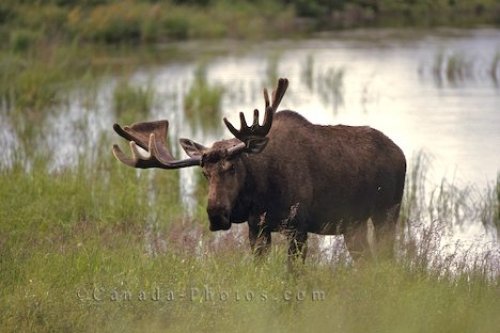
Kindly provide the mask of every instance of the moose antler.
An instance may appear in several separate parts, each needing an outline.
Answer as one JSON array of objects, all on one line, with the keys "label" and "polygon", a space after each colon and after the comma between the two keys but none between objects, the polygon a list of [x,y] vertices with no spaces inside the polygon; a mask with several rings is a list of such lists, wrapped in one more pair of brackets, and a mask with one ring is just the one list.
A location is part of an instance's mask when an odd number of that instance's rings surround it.
[{"label": "moose antler", "polygon": [[229,152],[231,154],[244,150],[253,152],[260,151],[264,148],[268,141],[266,137],[270,130],[272,125],[273,117],[288,87],[288,79],[281,78],[278,82],[277,88],[273,91],[272,104],[270,103],[267,89],[264,89],[265,108],[265,112],[263,124],[259,126],[259,113],[258,108],[254,110],[253,122],[251,126],[248,126],[244,114],[240,111],[240,130],[238,130],[225,118],[223,119],[226,126],[233,135],[243,143],[241,143],[231,148]]},{"label": "moose antler", "polygon": [[[153,168],[174,169],[192,166],[200,165],[201,161],[201,157],[196,157],[180,160],[176,160],[172,155],[169,150],[166,142],[169,122],[166,119],[161,121],[136,123],[130,126],[121,127],[120,125],[114,123],[113,128],[117,134],[129,141],[130,148],[132,153],[132,158],[125,155],[118,145],[113,145],[113,153],[116,158],[126,165],[137,168]],[[146,152],[141,152],[137,146],[143,148]]]},{"label": "moose antler", "polygon": [[[167,140],[168,128],[169,124],[167,120],[150,122],[143,122],[123,127],[115,123],[113,127],[117,134],[129,141],[132,157],[126,156],[118,145],[113,145],[113,153],[115,157],[126,165],[137,168],[153,168],[174,169],[192,166],[197,166],[201,165],[202,154],[194,154],[189,158],[181,160],[176,160],[168,149]],[[272,103],[270,103],[268,92],[264,88],[265,110],[265,114],[263,124],[259,126],[259,111],[255,108],[252,126],[248,126],[244,114],[240,112],[240,118],[241,126],[239,131],[224,117],[224,122],[232,134],[242,142],[227,150],[230,155],[244,151],[254,153],[262,151],[270,140],[266,137],[270,130],[272,125],[273,117],[288,87],[288,79],[279,79],[277,88],[273,91],[272,98]],[[187,140],[181,141],[181,144],[186,144]],[[139,149],[138,146],[142,148],[145,152]]]}]

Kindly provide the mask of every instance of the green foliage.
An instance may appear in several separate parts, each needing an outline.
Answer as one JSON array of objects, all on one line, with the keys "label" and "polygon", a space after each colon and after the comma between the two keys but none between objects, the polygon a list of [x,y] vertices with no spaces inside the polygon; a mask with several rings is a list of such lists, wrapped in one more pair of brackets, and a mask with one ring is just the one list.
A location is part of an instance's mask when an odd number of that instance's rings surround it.
[{"label": "green foliage", "polygon": [[496,189],[496,199],[497,197],[496,204],[496,215],[494,221],[495,226],[497,231],[497,235],[500,239],[500,172],[497,176]]},{"label": "green foliage", "polygon": [[313,91],[314,85],[314,76],[315,60],[312,54],[309,54],[306,59],[305,63],[302,65],[301,74],[301,78],[304,83],[305,81],[305,83],[307,87],[310,92]]},{"label": "green foliage", "polygon": [[166,35],[171,38],[181,40],[189,38],[190,23],[188,19],[183,15],[176,14],[171,14],[164,19],[162,23],[163,26],[166,31]]},{"label": "green foliage", "polygon": [[324,73],[319,75],[318,82],[318,89],[319,93],[325,104],[334,106],[334,111],[336,112],[338,107],[342,105],[344,100],[344,80],[345,68],[330,68]]},{"label": "green foliage", "polygon": [[500,69],[500,51],[497,51],[494,56],[491,64],[489,72],[492,79],[497,85],[500,83],[499,77],[500,75],[499,73]]},{"label": "green foliage", "polygon": [[206,6],[213,2],[212,0],[174,0],[172,1],[176,4],[183,5],[191,5]]},{"label": "green foliage", "polygon": [[11,19],[14,15],[14,13],[13,6],[7,4],[3,2],[1,3],[0,4],[0,25],[3,24],[4,24],[11,20]]},{"label": "green foliage", "polygon": [[220,84],[212,84],[207,81],[206,74],[207,67],[203,64],[200,64],[195,71],[194,76],[194,81],[184,98],[184,109],[188,119],[194,126],[208,128],[213,130],[218,128],[221,121],[221,115],[220,117],[222,98],[225,89]]},{"label": "green foliage", "polygon": [[36,43],[40,38],[40,34],[30,30],[13,30],[10,35],[10,46],[13,50],[17,52],[22,51],[26,51]]},{"label": "green foliage", "polygon": [[486,23],[497,24],[500,20],[500,4],[492,0],[464,1],[450,1],[338,0],[289,0],[257,1],[195,0],[161,1],[128,0],[124,1],[104,0],[87,0],[21,1],[4,0],[0,5],[0,36],[11,36],[13,31],[23,31],[14,34],[12,45],[1,45],[0,48],[23,49],[36,46],[31,41],[32,37],[50,43],[66,43],[76,40],[104,44],[131,44],[165,42],[173,39],[226,37],[235,38],[263,38],[287,36],[312,30],[366,26],[384,26],[403,25],[432,26],[439,25],[466,26]]},{"label": "green foliage", "polygon": [[141,38],[141,23],[143,19],[153,19],[146,14],[147,7],[140,5],[133,6],[131,2],[127,1],[112,3],[105,6],[97,6],[91,10],[87,15],[77,7],[70,12],[68,19],[70,28],[74,35],[81,34],[82,38],[106,43],[129,42],[134,42]]},{"label": "green foliage", "polygon": [[[431,70],[435,80],[439,83],[459,84],[477,78],[477,71],[478,63],[477,59],[472,58],[465,53],[461,52],[448,52],[440,51],[435,56]],[[500,58],[500,54],[498,51],[491,60],[491,62],[486,70],[486,74],[490,76],[491,80],[496,84],[498,84],[498,73]]]},{"label": "green foliage", "polygon": [[42,40],[52,43],[69,42],[75,40],[105,44],[129,44],[162,42],[174,39],[227,37],[250,38],[274,36],[292,29],[293,11],[283,7],[275,2],[267,3],[212,1],[182,1],[166,2],[129,0],[125,1],[80,1],[62,0],[49,2],[27,1],[19,3],[13,1],[0,4],[0,33],[10,35],[10,31],[25,30],[24,35],[37,33]]},{"label": "green foliage", "polygon": [[350,1],[340,0],[294,0],[289,1],[294,5],[299,16],[308,17],[317,17],[325,15],[326,16],[330,13],[335,9],[340,10]]},{"label": "green foliage", "polygon": [[[362,332],[369,331],[392,332],[493,332],[500,324],[498,314],[500,307],[498,275],[490,275],[487,262],[458,270],[448,262],[442,263],[438,270],[415,264],[421,254],[406,254],[398,263],[382,262],[354,266],[320,261],[313,251],[304,265],[298,265],[294,273],[288,272],[285,265],[286,250],[276,236],[269,258],[256,262],[249,252],[247,241],[237,232],[210,234],[205,232],[206,221],[185,221],[178,193],[178,173],[173,171],[140,171],[126,167],[111,159],[108,151],[101,151],[97,163],[82,162],[75,168],[48,173],[46,159],[36,159],[29,172],[19,164],[0,171],[0,290],[1,332],[33,331],[168,332],[203,331],[305,331]],[[419,203],[422,169],[410,173],[406,201]],[[426,209],[415,205],[411,210]],[[425,163],[420,156],[421,167]]]},{"label": "green foliage", "polygon": [[120,122],[129,124],[135,122],[139,119],[145,118],[147,114],[152,108],[154,104],[155,92],[151,85],[144,87],[137,87],[130,84],[128,80],[122,80],[117,83],[113,93],[113,110]]},{"label": "green foliage", "polygon": [[[57,100],[57,95],[59,88],[56,83],[64,81],[68,74],[64,72],[64,63],[55,63],[50,60],[44,63],[33,59],[23,59],[11,54],[0,54],[0,68],[4,69],[0,72],[0,95],[9,100],[19,109],[38,109],[51,104]],[[24,48],[27,42],[26,39],[16,39],[17,48]]]}]

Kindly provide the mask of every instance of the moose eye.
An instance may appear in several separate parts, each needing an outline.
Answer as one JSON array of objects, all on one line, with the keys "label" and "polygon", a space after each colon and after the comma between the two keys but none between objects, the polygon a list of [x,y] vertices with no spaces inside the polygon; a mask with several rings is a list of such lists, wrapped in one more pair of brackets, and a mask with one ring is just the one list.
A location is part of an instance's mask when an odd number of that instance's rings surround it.
[{"label": "moose eye", "polygon": [[234,174],[236,170],[234,164],[232,163],[224,163],[223,166],[223,171],[226,172],[231,173],[229,174]]}]

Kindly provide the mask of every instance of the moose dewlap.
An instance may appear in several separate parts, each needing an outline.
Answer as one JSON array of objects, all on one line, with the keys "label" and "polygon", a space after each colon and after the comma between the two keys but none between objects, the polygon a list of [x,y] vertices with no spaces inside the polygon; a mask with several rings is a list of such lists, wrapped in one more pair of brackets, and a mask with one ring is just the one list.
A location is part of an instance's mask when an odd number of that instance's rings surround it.
[{"label": "moose dewlap", "polygon": [[[244,115],[240,113],[241,126],[239,130],[224,118],[225,124],[235,138],[216,142],[209,148],[188,139],[181,139],[180,144],[190,158],[178,160],[169,152],[167,142],[168,120],[137,123],[127,127],[114,126],[115,131],[130,142],[132,157],[126,156],[117,145],[112,146],[115,157],[128,166],[139,168],[155,168],[172,169],[195,166],[200,167],[209,184],[207,210],[211,231],[228,230],[232,223],[248,223],[251,249],[258,255],[267,253],[270,247],[272,232],[283,231],[290,239],[289,252],[290,257],[300,254],[305,258],[307,235],[313,233],[324,235],[344,235],[347,247],[354,259],[363,257],[369,248],[367,237],[367,220],[373,221],[377,252],[391,255],[393,251],[396,226],[405,183],[406,163],[404,154],[394,142],[378,130],[368,127],[314,125],[297,113],[289,110],[276,112],[288,86],[288,79],[280,79],[270,102],[267,90],[264,89],[265,113],[263,124],[259,125],[259,112],[255,109],[253,122],[249,127]],[[138,146],[142,147],[147,153],[139,151]]]}]

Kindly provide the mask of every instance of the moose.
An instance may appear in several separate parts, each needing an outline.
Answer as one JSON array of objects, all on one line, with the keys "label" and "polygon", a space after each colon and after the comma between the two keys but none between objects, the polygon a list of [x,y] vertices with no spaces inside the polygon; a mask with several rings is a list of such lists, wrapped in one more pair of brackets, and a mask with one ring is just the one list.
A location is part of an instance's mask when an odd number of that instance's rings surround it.
[{"label": "moose", "polygon": [[[136,123],[127,128],[114,123],[114,130],[122,137],[129,141],[132,157],[128,157],[117,145],[113,145],[114,156],[126,165],[136,168],[151,168],[174,169],[196,166],[200,167],[208,182],[208,197],[207,210],[210,231],[229,230],[233,223],[248,223],[248,232],[251,249],[258,257],[270,252],[271,232],[283,232],[289,240],[288,257],[306,257],[308,232],[323,235],[344,235],[346,246],[355,261],[362,258],[371,258],[380,254],[393,255],[396,229],[405,182],[406,162],[403,152],[395,143],[381,132],[368,126],[322,126],[313,124],[297,113],[289,110],[276,111],[288,87],[288,79],[280,79],[270,101],[268,93],[264,88],[265,112],[262,126],[260,122],[258,109],[254,110],[253,123],[249,126],[243,113],[240,113],[240,130],[236,129],[225,117],[223,121],[234,138],[218,141],[209,148],[188,139],[180,139],[180,144],[189,157],[184,159],[175,159],[168,149],[167,135],[169,124],[167,120]],[[371,242],[367,234],[370,219],[373,226],[375,242]]]}]

